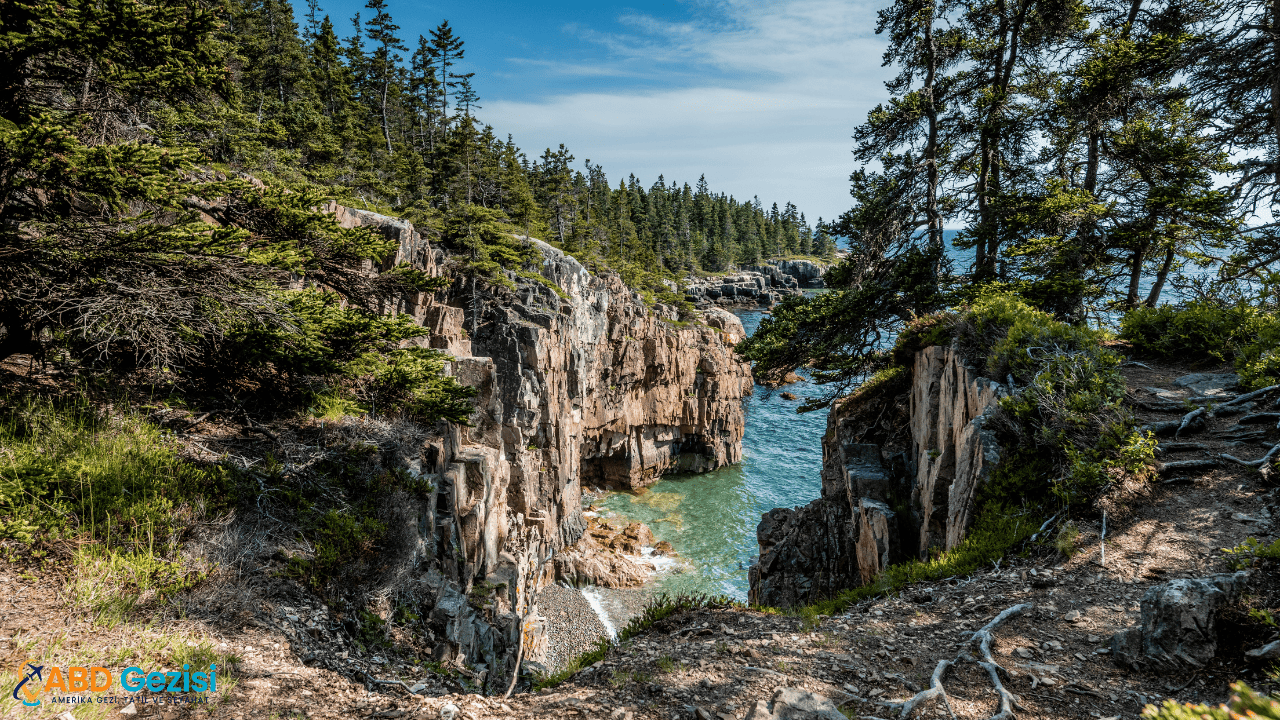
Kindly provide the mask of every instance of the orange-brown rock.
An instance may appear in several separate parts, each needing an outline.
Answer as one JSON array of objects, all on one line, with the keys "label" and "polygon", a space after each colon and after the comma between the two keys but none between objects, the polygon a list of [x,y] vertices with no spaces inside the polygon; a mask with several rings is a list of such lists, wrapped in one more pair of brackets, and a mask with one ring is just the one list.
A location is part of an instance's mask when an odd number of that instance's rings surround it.
[{"label": "orange-brown rock", "polygon": [[[746,335],[736,316],[715,307],[684,324],[673,306],[647,304],[615,275],[593,273],[569,256],[538,240],[523,238],[543,257],[538,269],[546,283],[531,281],[505,269],[511,289],[476,278],[459,278],[443,291],[411,294],[379,310],[409,314],[431,334],[415,341],[450,354],[447,371],[478,392],[470,427],[446,426],[420,450],[404,448],[406,469],[429,479],[437,489],[435,501],[425,504],[416,527],[403,530],[419,537],[414,562],[438,574],[436,612],[448,615],[445,658],[460,655],[488,665],[493,679],[510,675],[504,664],[514,657],[520,626],[538,589],[558,576],[572,583],[629,586],[643,582],[647,569],[611,546],[630,552],[653,540],[645,532],[622,529],[603,547],[590,535],[581,509],[583,484],[626,489],[642,488],[670,471],[706,471],[742,459],[743,398],[753,390],[750,369],[732,350]],[[328,208],[344,227],[367,227],[397,244],[380,269],[406,263],[432,277],[445,274],[454,261],[403,220],[333,205]],[[503,614],[481,620],[455,600],[480,581],[504,589]]]}]

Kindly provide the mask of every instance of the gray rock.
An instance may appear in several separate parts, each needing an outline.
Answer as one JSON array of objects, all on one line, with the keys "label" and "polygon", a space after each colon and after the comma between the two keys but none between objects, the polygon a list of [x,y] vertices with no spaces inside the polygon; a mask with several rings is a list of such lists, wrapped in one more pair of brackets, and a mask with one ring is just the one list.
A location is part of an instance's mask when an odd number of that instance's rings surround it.
[{"label": "gray rock", "polygon": [[755,705],[748,713],[745,720],[847,720],[846,716],[841,713],[835,704],[824,696],[793,688],[781,688],[774,695],[771,703],[767,704],[764,700],[757,701]]},{"label": "gray rock", "polygon": [[1239,380],[1238,376],[1233,373],[1216,374],[1212,373],[1195,373],[1179,377],[1174,381],[1174,385],[1192,390],[1199,395],[1224,395],[1229,390],[1238,386]]},{"label": "gray rock", "polygon": [[1244,652],[1246,656],[1254,660],[1273,660],[1280,659],[1280,640],[1277,640],[1258,648]]},{"label": "gray rock", "polygon": [[1118,665],[1139,668],[1172,669],[1203,666],[1216,652],[1215,616],[1220,608],[1235,601],[1243,587],[1247,574],[1242,571],[1231,575],[1219,575],[1207,578],[1174,580],[1151,587],[1141,599],[1141,626],[1117,632],[1112,639],[1112,654]]}]

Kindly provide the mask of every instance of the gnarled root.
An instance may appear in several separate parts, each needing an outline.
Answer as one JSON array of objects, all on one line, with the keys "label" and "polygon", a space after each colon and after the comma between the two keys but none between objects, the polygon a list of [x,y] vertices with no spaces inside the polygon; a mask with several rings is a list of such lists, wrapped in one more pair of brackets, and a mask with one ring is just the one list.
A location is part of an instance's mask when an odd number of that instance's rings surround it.
[{"label": "gnarled root", "polygon": [[952,665],[964,661],[974,662],[986,670],[1000,699],[1000,712],[988,720],[1014,720],[1016,716],[1013,711],[1021,708],[1018,698],[1004,686],[1000,675],[1009,675],[994,659],[991,654],[992,631],[1011,618],[1018,616],[1033,608],[1033,604],[1027,603],[1007,608],[973,634],[966,646],[972,646],[982,657],[976,661],[963,650],[955,659],[940,661],[934,670],[929,687],[904,702],[889,704],[889,708],[899,712],[898,718],[905,718],[920,705],[932,699],[941,698],[950,715],[954,717],[942,680],[946,672]]}]

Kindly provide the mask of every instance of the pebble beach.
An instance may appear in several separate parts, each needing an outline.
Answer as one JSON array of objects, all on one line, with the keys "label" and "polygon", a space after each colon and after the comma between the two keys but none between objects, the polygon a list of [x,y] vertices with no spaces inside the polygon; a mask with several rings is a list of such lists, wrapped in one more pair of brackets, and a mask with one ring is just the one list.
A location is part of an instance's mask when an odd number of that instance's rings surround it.
[{"label": "pebble beach", "polygon": [[[539,593],[536,600],[540,613],[547,620],[549,639],[547,664],[554,673],[571,660],[594,646],[597,640],[607,634],[604,623],[581,590],[560,585],[549,585]],[[649,588],[627,589],[615,589],[592,587],[587,590],[596,595],[612,626],[620,631],[634,617],[642,613],[653,594]]]}]

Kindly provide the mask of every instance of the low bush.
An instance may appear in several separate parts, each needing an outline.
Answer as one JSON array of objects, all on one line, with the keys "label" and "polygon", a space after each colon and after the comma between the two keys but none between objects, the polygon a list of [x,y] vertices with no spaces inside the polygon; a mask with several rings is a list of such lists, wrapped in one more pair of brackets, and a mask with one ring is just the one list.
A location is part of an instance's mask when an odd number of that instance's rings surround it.
[{"label": "low bush", "polygon": [[1280,316],[1245,304],[1226,305],[1207,301],[1194,301],[1180,306],[1166,305],[1154,308],[1138,308],[1126,314],[1122,321],[1120,337],[1130,342],[1140,353],[1203,364],[1233,363],[1246,387],[1257,388],[1280,383]]},{"label": "low bush", "polygon": [[269,392],[281,397],[298,397],[295,404],[309,405],[321,415],[377,413],[385,415],[405,414],[428,423],[442,418],[465,425],[472,408],[470,400],[476,392],[443,373],[444,355],[435,349],[402,346],[429,333],[406,315],[387,316],[343,304],[336,295],[312,290],[280,292],[277,296],[292,318],[290,326],[256,326],[233,331],[218,348],[215,365],[190,368],[188,375],[200,374],[202,383],[219,388],[245,377],[255,380],[260,392]]}]

